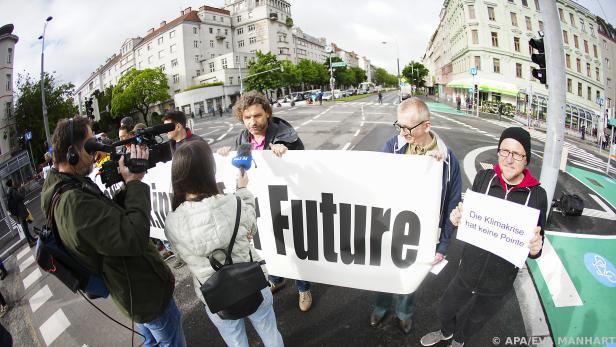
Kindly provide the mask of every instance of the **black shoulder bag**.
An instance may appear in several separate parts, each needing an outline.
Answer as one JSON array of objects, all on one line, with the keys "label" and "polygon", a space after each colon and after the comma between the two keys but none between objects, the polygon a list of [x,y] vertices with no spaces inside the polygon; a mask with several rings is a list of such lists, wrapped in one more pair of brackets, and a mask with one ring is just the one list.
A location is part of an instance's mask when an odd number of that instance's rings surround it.
[{"label": "black shoulder bag", "polygon": [[[211,312],[217,314],[223,320],[235,320],[244,318],[256,312],[263,300],[261,290],[267,287],[268,283],[263,273],[261,266],[266,261],[254,262],[250,252],[250,262],[234,263],[231,256],[239,226],[241,210],[241,200],[236,195],[237,209],[234,231],[227,250],[221,249],[214,250],[208,258],[211,266],[216,271],[205,283],[201,284],[200,289]],[[212,256],[217,252],[222,252],[226,257],[223,265]]]}]

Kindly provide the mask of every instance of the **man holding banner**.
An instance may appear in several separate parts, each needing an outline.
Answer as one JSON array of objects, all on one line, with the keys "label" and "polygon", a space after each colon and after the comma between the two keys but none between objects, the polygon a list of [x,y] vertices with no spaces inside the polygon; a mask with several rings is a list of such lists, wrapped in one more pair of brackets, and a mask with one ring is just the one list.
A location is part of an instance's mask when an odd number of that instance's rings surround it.
[{"label": "man holding banner", "polygon": [[[478,173],[473,182],[472,191],[516,203],[501,207],[493,203],[491,208],[476,209],[467,200],[464,208],[467,213],[462,219],[463,209],[461,203],[450,215],[451,222],[457,227],[461,227],[458,231],[458,238],[461,239],[463,222],[465,227],[484,221],[494,227],[486,228],[477,228],[481,234],[490,234],[493,242],[506,242],[510,254],[522,247],[523,257],[537,258],[541,255],[547,207],[547,199],[545,191],[527,168],[531,153],[531,138],[527,131],[516,126],[503,130],[498,146],[498,163],[493,169],[483,170]],[[519,268],[504,257],[495,255],[496,243],[493,248],[486,247],[482,248],[470,243],[465,243],[458,272],[444,293],[438,312],[441,329],[427,334],[421,338],[421,345],[432,346],[443,340],[454,338],[450,346],[459,347],[483,326],[501,307],[503,299],[512,288]],[[506,210],[503,214],[508,214],[515,208],[521,208],[514,204],[524,205],[540,211],[526,210],[525,214],[535,213],[533,219],[538,217],[533,231],[526,231],[506,223],[495,222],[491,215],[497,215],[496,209]],[[519,242],[516,234],[527,234],[526,242]],[[522,219],[528,216],[517,214],[515,218]],[[531,220],[530,230],[536,221]]]},{"label": "man holding banner", "polygon": [[[236,150],[242,145],[249,144],[252,150],[271,150],[276,156],[280,157],[288,150],[304,150],[304,145],[297,133],[290,123],[278,117],[273,117],[270,103],[264,95],[255,91],[250,91],[242,95],[234,108],[234,115],[247,128],[241,132],[236,140]],[[299,294],[299,309],[304,312],[309,310],[312,304],[312,298],[310,290],[311,282],[304,281],[297,279],[296,284]],[[276,292],[285,285],[285,278],[269,275],[272,293]],[[227,156],[232,147],[221,147],[217,152],[220,155]]]},{"label": "man holding banner", "polygon": [[[409,98],[399,105],[397,113],[397,120],[394,125],[399,134],[389,139],[382,152],[398,154],[427,155],[433,156],[437,160],[444,160],[442,182],[439,226],[440,230],[440,238],[437,247],[433,265],[442,261],[446,255],[452,233],[454,228],[448,217],[451,212],[460,201],[461,189],[461,180],[459,164],[455,155],[436,134],[431,131],[430,113],[426,104],[420,98]],[[370,326],[378,326],[385,316],[395,297],[396,304],[395,313],[399,320],[399,327],[406,335],[410,332],[412,324],[413,304],[414,294],[395,294],[378,292],[376,296],[374,309],[370,319]]]}]

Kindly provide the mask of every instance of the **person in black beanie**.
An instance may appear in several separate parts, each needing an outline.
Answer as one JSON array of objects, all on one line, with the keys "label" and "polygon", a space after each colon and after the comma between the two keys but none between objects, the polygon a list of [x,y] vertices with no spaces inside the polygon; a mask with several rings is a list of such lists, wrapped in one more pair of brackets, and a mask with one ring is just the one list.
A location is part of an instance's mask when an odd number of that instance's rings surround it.
[{"label": "person in black beanie", "polygon": [[[474,245],[464,243],[460,266],[455,276],[444,293],[437,313],[441,326],[440,330],[431,332],[421,337],[421,345],[431,346],[445,340],[453,339],[449,346],[460,347],[482,328],[485,324],[504,304],[503,300],[511,290],[519,269],[506,260]],[[534,237],[529,242],[529,257],[535,259],[540,256],[543,244],[547,207],[547,196],[539,181],[534,178],[527,167],[531,156],[531,138],[527,131],[519,127],[512,127],[504,130],[500,138],[497,151],[498,163],[493,168],[478,172],[473,183],[472,190],[481,193],[538,209],[540,212]],[[461,202],[450,214],[451,223],[457,227],[461,219],[463,206]],[[475,340],[473,345],[483,345]]]}]

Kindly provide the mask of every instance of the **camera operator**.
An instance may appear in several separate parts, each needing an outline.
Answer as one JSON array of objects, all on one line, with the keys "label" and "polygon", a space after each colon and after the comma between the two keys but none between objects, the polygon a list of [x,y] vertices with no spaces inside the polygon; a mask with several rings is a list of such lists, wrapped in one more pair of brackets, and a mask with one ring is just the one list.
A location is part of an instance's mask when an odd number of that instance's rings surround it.
[{"label": "camera operator", "polygon": [[178,148],[183,144],[187,142],[196,141],[205,141],[200,136],[193,133],[191,129],[187,127],[187,119],[185,113],[181,111],[170,111],[165,113],[163,119],[164,124],[175,123],[175,129],[167,133],[167,137],[171,140],[174,140],[176,144],[174,150]]},{"label": "camera operator", "polygon": [[[105,197],[88,177],[93,169],[94,157],[84,149],[84,142],[93,137],[88,118],[77,118],[59,121],[53,136],[54,159],[57,169],[52,170],[44,184],[41,198],[43,210],[46,214],[56,189],[66,184],[75,184],[75,188],[61,194],[54,214],[58,232],[63,244],[69,253],[89,270],[102,276],[114,302],[121,312],[138,323],[138,329],[146,338],[146,345],[186,346],[181,321],[181,315],[173,298],[175,283],[174,276],[162,260],[149,240],[150,193],[149,186],[141,182],[146,173],[131,173],[125,165],[123,156],[119,161],[119,167],[125,186],[112,200]],[[131,144],[130,153],[132,159],[148,159],[148,150]]]}]

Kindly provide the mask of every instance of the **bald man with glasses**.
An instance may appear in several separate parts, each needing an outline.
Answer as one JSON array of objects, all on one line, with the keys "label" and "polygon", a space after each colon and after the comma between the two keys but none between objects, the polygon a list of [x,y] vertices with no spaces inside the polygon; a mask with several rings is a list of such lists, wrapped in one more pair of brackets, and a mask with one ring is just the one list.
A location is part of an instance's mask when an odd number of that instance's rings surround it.
[{"label": "bald man with glasses", "polygon": [[[440,237],[437,247],[433,264],[437,264],[445,258],[454,226],[448,218],[451,212],[461,200],[461,180],[459,163],[455,155],[435,133],[431,131],[430,113],[426,104],[420,98],[410,98],[399,104],[397,112],[397,119],[394,126],[398,134],[390,138],[385,145],[383,152],[404,155],[429,155],[438,160],[443,160],[443,172],[439,223]],[[395,303],[395,312],[398,319],[400,329],[406,334],[410,333],[412,326],[413,305],[414,293],[405,295],[385,293],[376,293],[375,306],[370,318],[370,325],[376,327],[382,322],[391,305]]]}]

